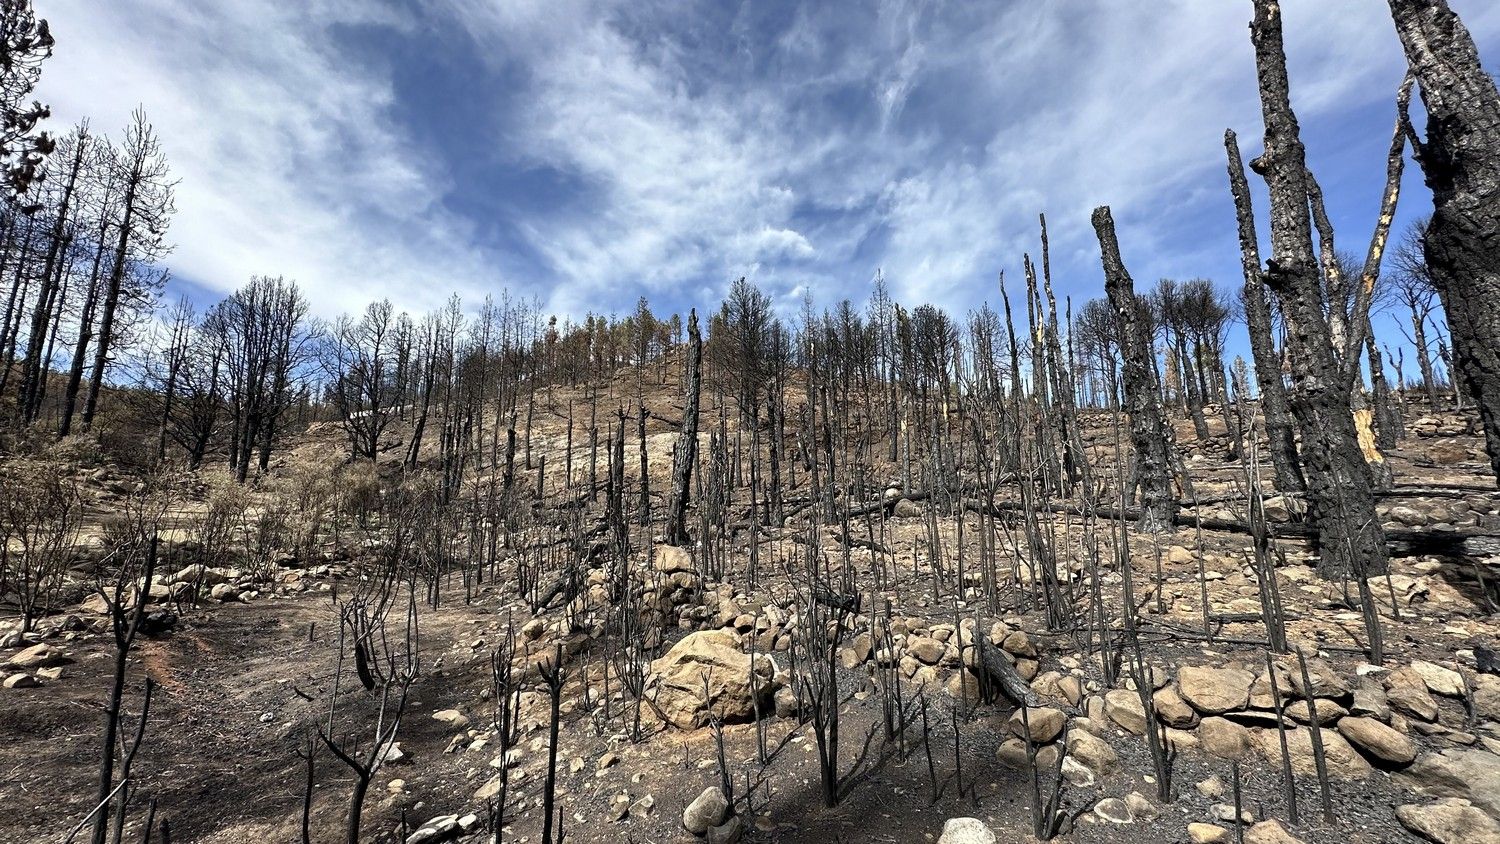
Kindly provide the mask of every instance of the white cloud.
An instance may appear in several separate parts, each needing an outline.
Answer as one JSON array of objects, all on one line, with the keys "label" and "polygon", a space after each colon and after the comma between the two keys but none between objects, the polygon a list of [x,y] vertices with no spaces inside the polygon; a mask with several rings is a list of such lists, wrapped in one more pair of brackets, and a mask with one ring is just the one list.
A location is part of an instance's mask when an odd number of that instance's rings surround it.
[{"label": "white cloud", "polygon": [[95,131],[118,134],[132,108],[143,103],[177,178],[177,212],[168,237],[177,246],[169,261],[177,271],[221,293],[233,289],[253,274],[281,274],[300,281],[321,314],[359,308],[373,297],[388,296],[406,308],[423,309],[436,304],[432,288],[478,291],[495,272],[483,252],[469,241],[469,224],[441,209],[448,178],[388,115],[394,94],[389,81],[375,68],[352,64],[333,44],[331,26],[408,26],[394,10],[356,0],[292,4],[272,2],[196,3],[155,1],[125,3],[56,3],[41,6],[59,42],[44,71],[42,95],[51,103],[57,125],[90,116]]},{"label": "white cloud", "polygon": [[[812,288],[822,304],[862,294],[877,265],[904,301],[931,300],[958,310],[994,293],[994,275],[1003,267],[1018,275],[1022,251],[1037,252],[1036,214],[1047,212],[1061,290],[1097,292],[1097,252],[1087,213],[1096,204],[1114,205],[1128,262],[1141,278],[1216,259],[1233,268],[1237,259],[1183,238],[1171,221],[1223,211],[1221,132],[1233,125],[1251,154],[1260,132],[1246,2],[1065,0],[995,5],[874,0],[866,6],[799,6],[791,22],[770,29],[753,2],[733,8],[639,0],[462,0],[418,11],[359,0],[321,0],[308,6],[260,0],[42,3],[60,42],[43,80],[59,122],[90,114],[99,130],[122,125],[131,106],[145,102],[181,178],[172,262],[180,272],[226,291],[252,273],[281,273],[301,280],[322,312],[356,308],[374,295],[420,310],[455,288],[469,300],[504,283],[564,314],[630,307],[638,294],[703,306],[734,277],[750,274],[778,294]],[[371,27],[440,45],[467,33],[488,65],[469,105],[500,166],[554,170],[584,187],[584,199],[530,212],[522,195],[511,235],[542,261],[544,278],[528,276],[519,258],[489,240],[489,223],[449,211],[444,199],[488,187],[454,182],[443,151],[392,116],[397,95],[389,67],[352,60],[341,37]],[[1286,0],[1294,100],[1305,124],[1389,99],[1403,64],[1384,4],[1370,0]],[[1453,0],[1488,54],[1500,33],[1500,9],[1482,0]],[[1340,154],[1340,138],[1314,138],[1312,156]],[[481,118],[505,108],[502,130]]]}]

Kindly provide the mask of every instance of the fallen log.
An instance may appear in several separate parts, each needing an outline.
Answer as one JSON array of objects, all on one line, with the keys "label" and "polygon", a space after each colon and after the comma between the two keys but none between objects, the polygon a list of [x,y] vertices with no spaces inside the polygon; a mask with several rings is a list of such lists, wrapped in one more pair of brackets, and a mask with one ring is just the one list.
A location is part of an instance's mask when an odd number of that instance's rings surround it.
[{"label": "fallen log", "polygon": [[1025,680],[1021,678],[1015,667],[1005,657],[1001,649],[991,644],[976,621],[974,636],[976,647],[976,660],[972,670],[980,678],[982,690],[988,699],[996,689],[1018,707],[1022,706],[1035,707],[1038,703],[1038,698]]}]

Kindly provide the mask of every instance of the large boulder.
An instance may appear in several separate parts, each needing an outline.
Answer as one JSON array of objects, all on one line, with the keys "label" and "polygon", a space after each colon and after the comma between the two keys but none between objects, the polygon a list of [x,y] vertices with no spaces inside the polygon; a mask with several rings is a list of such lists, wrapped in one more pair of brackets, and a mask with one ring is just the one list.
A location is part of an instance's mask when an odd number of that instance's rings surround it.
[{"label": "large boulder", "polygon": [[646,696],[662,719],[682,729],[691,729],[706,725],[714,717],[730,723],[753,720],[758,709],[763,715],[772,711],[774,666],[768,656],[759,655],[755,666],[758,701],[752,692],[750,656],[741,651],[736,633],[722,629],[691,633],[678,642],[663,656],[651,663],[652,677]]},{"label": "large boulder", "polygon": [[1242,760],[1249,749],[1251,738],[1250,732],[1246,727],[1221,717],[1210,717],[1204,719],[1199,729],[1199,740],[1204,751],[1213,756],[1229,760]]},{"label": "large boulder", "polygon": [[1411,739],[1399,731],[1373,718],[1361,717],[1344,717],[1337,724],[1338,732],[1358,748],[1383,761],[1403,765],[1408,764],[1415,759],[1417,750]]},{"label": "large boulder", "polygon": [[1393,708],[1407,715],[1423,721],[1434,721],[1439,713],[1438,706],[1421,675],[1411,668],[1401,668],[1389,673],[1385,680],[1388,704]]},{"label": "large boulder", "polygon": [[1178,673],[1178,686],[1182,697],[1199,712],[1212,715],[1244,709],[1248,704],[1252,685],[1256,678],[1251,672],[1243,670],[1185,666]]},{"label": "large boulder", "polygon": [[1195,726],[1198,721],[1198,714],[1181,696],[1173,686],[1168,686],[1155,692],[1153,696],[1154,709],[1161,721],[1171,727],[1188,728]]},{"label": "large boulder", "polygon": [[1500,720],[1500,677],[1488,674],[1479,674],[1474,676],[1473,703],[1475,714],[1478,718],[1492,720]]},{"label": "large boulder", "polygon": [[1500,844],[1500,823],[1467,801],[1459,798],[1448,798],[1431,805],[1401,805],[1396,810],[1397,817],[1406,828],[1428,840],[1442,844]]},{"label": "large boulder", "polygon": [[1146,727],[1146,715],[1138,691],[1123,689],[1114,689],[1104,694],[1104,711],[1112,721],[1129,732],[1138,735],[1144,735]]},{"label": "large boulder", "polygon": [[1029,707],[1024,710],[1018,709],[1010,718],[1007,725],[1011,732],[1024,739],[1026,737],[1028,724],[1032,741],[1039,744],[1051,742],[1061,733],[1068,717],[1061,710],[1051,707]]},{"label": "large boulder", "polygon": [[73,662],[62,651],[48,644],[40,643],[26,648],[12,655],[8,661],[8,665],[14,668],[28,669],[54,666]]},{"label": "large boulder", "polygon": [[1288,671],[1292,695],[1298,697],[1341,698],[1348,696],[1351,688],[1326,661],[1316,658],[1306,659],[1307,676],[1310,686],[1304,680],[1303,674],[1300,666],[1295,664],[1289,667]]},{"label": "large boulder", "polygon": [[679,573],[696,573],[697,569],[688,550],[679,546],[663,545],[656,548],[654,566],[656,571],[666,574]]},{"label": "large boulder", "polygon": [[1294,836],[1283,827],[1280,822],[1273,819],[1260,822],[1255,824],[1244,832],[1244,844],[1303,844],[1302,840]]},{"label": "large boulder", "polygon": [[1465,694],[1465,685],[1461,675],[1456,671],[1424,660],[1415,660],[1411,666],[1412,671],[1420,677],[1430,692],[1449,697],[1462,698]]},{"label": "large boulder", "polygon": [[1074,729],[1069,732],[1067,740],[1067,758],[1075,760],[1100,780],[1112,773],[1118,765],[1119,757],[1110,745],[1102,739],[1082,729]]},{"label": "large boulder", "polygon": [[[1359,754],[1341,734],[1334,730],[1324,729],[1320,731],[1329,776],[1333,779],[1362,780],[1372,772],[1372,766],[1363,756]],[[1285,729],[1288,755],[1294,772],[1300,776],[1317,777],[1310,727],[1298,727]],[[1281,749],[1278,731],[1274,729],[1259,730],[1256,737],[1261,753],[1273,763],[1280,763]]]},{"label": "large boulder", "polygon": [[1426,796],[1459,798],[1469,801],[1495,818],[1500,818],[1500,756],[1484,750],[1454,747],[1423,754],[1408,768],[1396,776],[1401,783]]}]

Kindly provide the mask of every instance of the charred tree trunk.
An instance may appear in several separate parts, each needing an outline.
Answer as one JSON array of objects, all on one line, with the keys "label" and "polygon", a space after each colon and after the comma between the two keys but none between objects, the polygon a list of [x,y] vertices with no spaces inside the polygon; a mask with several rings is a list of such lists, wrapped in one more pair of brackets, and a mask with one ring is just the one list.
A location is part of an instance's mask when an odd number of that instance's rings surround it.
[{"label": "charred tree trunk", "polygon": [[85,158],[88,137],[85,126],[79,133],[68,177],[62,192],[60,204],[48,240],[48,245],[40,278],[42,285],[32,320],[23,375],[21,408],[23,422],[35,422],[40,404],[40,396],[47,376],[41,352],[48,338],[47,324],[53,317],[54,306],[60,307],[62,303],[57,301],[57,289],[61,282],[62,272],[54,272],[71,239],[65,234],[78,176]]},{"label": "charred tree trunk", "polygon": [[1179,506],[1173,491],[1170,430],[1166,427],[1159,382],[1150,337],[1140,320],[1140,307],[1131,278],[1122,261],[1110,209],[1105,205],[1094,210],[1092,220],[1101,248],[1107,296],[1116,315],[1123,360],[1125,400],[1136,463],[1136,473],[1141,490],[1142,529],[1153,532],[1170,529]]},{"label": "charred tree trunk", "polygon": [[1298,456],[1289,404],[1281,372],[1280,358],[1275,347],[1271,311],[1262,284],[1259,247],[1249,188],[1235,134],[1231,129],[1225,135],[1229,177],[1235,204],[1245,281],[1243,301],[1256,377],[1277,490],[1282,493],[1303,491],[1305,487]]},{"label": "charred tree trunk", "polygon": [[685,407],[681,434],[674,450],[673,481],[667,521],[667,538],[669,543],[681,546],[689,541],[686,523],[686,513],[693,470],[697,457],[699,409],[701,390],[701,374],[702,342],[695,310],[691,310],[688,322],[689,345],[685,369]]},{"label": "charred tree trunk", "polygon": [[1251,26],[1265,126],[1265,153],[1251,165],[1267,182],[1271,202],[1272,256],[1262,277],[1281,302],[1293,364],[1293,388],[1289,405],[1300,430],[1310,513],[1318,534],[1319,574],[1327,579],[1362,578],[1386,571],[1384,539],[1371,492],[1373,477],[1360,446],[1350,407],[1350,385],[1334,348],[1332,333],[1323,308],[1322,273],[1313,248],[1307,166],[1297,120],[1291,107],[1279,8],[1275,0],[1255,0],[1256,15]]},{"label": "charred tree trunk", "polygon": [[1473,39],[1445,0],[1389,0],[1396,28],[1421,91],[1427,114],[1427,141],[1421,142],[1411,133],[1417,161],[1433,194],[1434,210],[1424,241],[1424,251],[1434,286],[1439,290],[1448,317],[1457,371],[1479,408],[1492,469],[1500,483],[1500,310],[1494,306],[1500,299],[1500,92],[1493,77],[1482,67]]},{"label": "charred tree trunk", "polygon": [[1371,372],[1372,400],[1375,417],[1375,432],[1379,449],[1387,452],[1395,448],[1402,435],[1403,424],[1399,410],[1394,402],[1389,382],[1384,373],[1384,358],[1375,341],[1373,331],[1366,331],[1365,346]]}]

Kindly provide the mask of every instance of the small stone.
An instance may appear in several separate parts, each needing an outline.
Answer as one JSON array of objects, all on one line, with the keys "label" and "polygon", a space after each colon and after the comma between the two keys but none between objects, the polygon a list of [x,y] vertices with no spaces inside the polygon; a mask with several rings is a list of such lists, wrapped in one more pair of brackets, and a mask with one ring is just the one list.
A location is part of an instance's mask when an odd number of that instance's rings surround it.
[{"label": "small stone", "polygon": [[9,689],[35,688],[41,686],[40,680],[30,674],[24,673],[17,673],[6,678],[3,683],[4,688]]},{"label": "small stone", "polygon": [[630,804],[629,809],[629,814],[633,817],[639,819],[643,819],[649,816],[653,812],[655,804],[654,796],[650,795],[646,795]]},{"label": "small stone", "polygon": [[432,718],[454,730],[458,730],[467,729],[470,723],[470,719],[459,711],[455,709],[445,709],[433,713]]},{"label": "small stone", "polygon": [[1132,823],[1134,819],[1125,801],[1118,798],[1106,798],[1097,802],[1093,808],[1093,813],[1098,817],[1108,822],[1116,824],[1127,824]]},{"label": "small stone", "polygon": [[1195,822],[1188,824],[1187,831],[1190,841],[1194,844],[1224,844],[1230,840],[1229,831],[1216,825],[1208,823]]},{"label": "small stone", "polygon": [[[1226,803],[1216,803],[1211,808],[1211,812],[1217,820],[1230,823],[1235,822],[1236,814],[1234,806]],[[1239,814],[1240,824],[1250,824],[1253,820],[1253,816],[1249,810],[1242,808]]]},{"label": "small stone", "polygon": [[389,747],[385,750],[381,758],[384,764],[398,764],[405,763],[410,761],[410,756],[403,751],[401,747],[401,742],[392,742]]},{"label": "small stone", "polygon": [[997,838],[993,831],[981,820],[969,817],[947,819],[936,844],[997,844]]},{"label": "small stone", "polygon": [[486,803],[499,795],[505,784],[504,778],[502,774],[497,774],[492,777],[477,790],[474,795],[475,800],[482,803]]},{"label": "small stone", "polygon": [[1064,756],[1061,767],[1061,774],[1071,785],[1081,788],[1092,787],[1096,781],[1094,773],[1072,756]]},{"label": "small stone", "polygon": [[1204,780],[1197,783],[1195,788],[1199,794],[1208,799],[1217,799],[1222,797],[1226,793],[1226,788],[1219,775],[1215,774]]},{"label": "small stone", "polygon": [[1258,822],[1245,831],[1244,838],[1245,844],[1305,844],[1302,840],[1292,835],[1278,821],[1274,819]]},{"label": "small stone", "polygon": [[743,834],[743,823],[739,817],[732,817],[723,823],[708,830],[706,836],[706,844],[736,844],[740,841]]},{"label": "small stone", "polygon": [[1141,821],[1148,822],[1154,819],[1159,815],[1159,811],[1153,802],[1139,791],[1134,791],[1126,796],[1125,802],[1133,817]]}]

